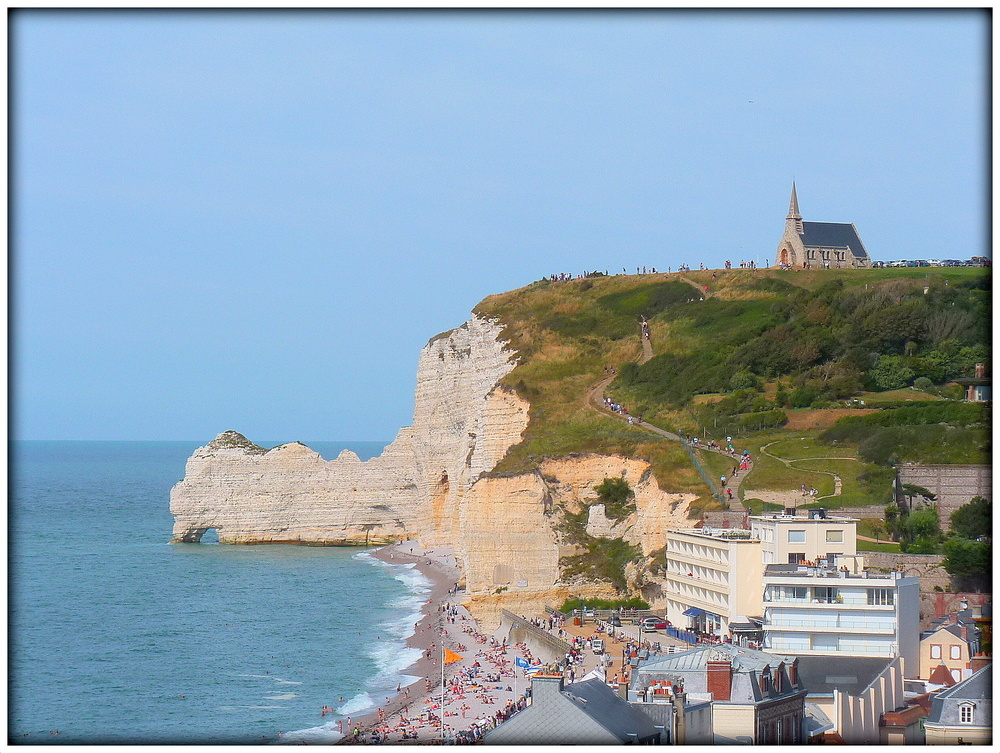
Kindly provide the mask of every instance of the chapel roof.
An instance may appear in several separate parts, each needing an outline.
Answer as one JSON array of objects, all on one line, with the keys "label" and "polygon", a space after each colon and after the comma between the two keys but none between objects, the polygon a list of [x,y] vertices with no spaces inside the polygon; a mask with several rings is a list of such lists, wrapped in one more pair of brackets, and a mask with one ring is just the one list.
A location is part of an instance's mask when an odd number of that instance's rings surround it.
[{"label": "chapel roof", "polygon": [[848,248],[855,257],[863,259],[869,257],[853,223],[802,222],[803,232],[801,236],[803,245],[807,247]]}]

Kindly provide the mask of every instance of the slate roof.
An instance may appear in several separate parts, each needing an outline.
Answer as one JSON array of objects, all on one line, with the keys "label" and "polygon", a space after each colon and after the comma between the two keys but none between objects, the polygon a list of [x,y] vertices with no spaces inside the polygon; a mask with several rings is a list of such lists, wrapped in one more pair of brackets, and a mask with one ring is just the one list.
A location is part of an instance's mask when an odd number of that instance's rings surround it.
[{"label": "slate roof", "polygon": [[[930,712],[925,723],[929,725],[948,726],[991,726],[992,663],[960,683],[938,693],[933,698]],[[959,706],[966,702],[972,702],[977,708],[973,724],[961,724],[959,716]]]},{"label": "slate roof", "polygon": [[629,704],[598,678],[563,686],[561,690],[550,688],[543,693],[534,681],[532,685],[533,695],[532,704],[486,734],[484,740],[486,744],[514,745],[531,744],[601,744],[647,742],[660,736],[649,717]]},{"label": "slate roof", "polygon": [[798,676],[810,695],[832,695],[835,688],[850,695],[858,695],[868,687],[892,662],[893,658],[833,656],[799,656]]},{"label": "slate roof", "polygon": [[853,223],[802,222],[803,230],[800,236],[805,247],[822,247],[849,248],[854,256],[861,259],[867,258],[868,255]]},{"label": "slate roof", "polygon": [[778,663],[784,661],[787,666],[794,661],[795,657],[768,653],[731,644],[720,644],[711,646],[696,648],[683,652],[661,656],[643,663],[640,669],[644,672],[662,672],[706,669],[707,661],[731,659],[734,672],[745,670],[761,670],[767,665],[773,669],[777,667]]},{"label": "slate roof", "polygon": [[647,716],[627,703],[604,682],[598,679],[594,679],[572,684],[566,687],[562,694],[579,709],[591,717],[624,743],[634,739],[629,733],[637,733],[639,740],[658,735],[658,731]]},{"label": "slate roof", "polygon": [[[640,664],[632,674],[632,689],[640,688],[646,680],[675,679],[683,678],[685,691],[701,693],[708,692],[707,661],[731,661],[732,669],[730,703],[756,703],[764,698],[759,686],[759,673],[768,665],[773,673],[783,661],[787,672],[795,657],[772,654],[729,644],[722,644],[696,648],[680,653],[656,657]],[[793,688],[786,687],[781,694],[801,692]]]}]

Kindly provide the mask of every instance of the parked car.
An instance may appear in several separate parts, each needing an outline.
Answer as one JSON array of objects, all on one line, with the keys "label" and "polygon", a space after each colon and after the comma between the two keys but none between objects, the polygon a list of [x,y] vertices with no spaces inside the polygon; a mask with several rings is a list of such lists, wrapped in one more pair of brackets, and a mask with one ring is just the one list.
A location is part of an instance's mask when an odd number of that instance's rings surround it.
[{"label": "parked car", "polygon": [[594,639],[592,642],[592,649],[595,654],[603,654],[605,649],[603,639]]},{"label": "parked car", "polygon": [[643,632],[654,632],[658,630],[664,630],[669,625],[669,621],[664,618],[650,616],[650,617],[643,618],[640,624]]}]

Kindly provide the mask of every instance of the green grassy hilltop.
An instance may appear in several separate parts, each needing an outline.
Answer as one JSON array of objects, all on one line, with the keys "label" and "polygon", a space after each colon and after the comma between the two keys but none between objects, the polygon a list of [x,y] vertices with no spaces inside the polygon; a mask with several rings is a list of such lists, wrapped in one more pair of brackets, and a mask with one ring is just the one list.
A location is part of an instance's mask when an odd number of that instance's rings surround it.
[{"label": "green grassy hilltop", "polygon": [[[739,492],[749,501],[757,490],[796,490],[803,484],[815,487],[827,507],[885,504],[894,462],[911,461],[954,463],[986,463],[989,451],[989,414],[982,405],[963,403],[964,389],[952,380],[973,376],[976,363],[990,362],[991,273],[983,268],[906,268],[863,270],[721,270],[649,275],[598,276],[567,281],[543,281],[483,300],[474,312],[499,321],[520,362],[503,382],[531,403],[529,424],[522,442],[511,449],[493,473],[518,473],[537,468],[541,460],[587,453],[618,453],[648,460],[662,489],[699,493],[698,507],[718,506],[681,444],[593,410],[587,396],[602,380],[613,378],[604,393],[659,428],[721,442],[731,435],[738,448],[752,450],[757,464]],[[717,476],[728,471],[731,460],[701,452],[702,465]],[[640,318],[648,319],[653,357],[641,364]]]}]

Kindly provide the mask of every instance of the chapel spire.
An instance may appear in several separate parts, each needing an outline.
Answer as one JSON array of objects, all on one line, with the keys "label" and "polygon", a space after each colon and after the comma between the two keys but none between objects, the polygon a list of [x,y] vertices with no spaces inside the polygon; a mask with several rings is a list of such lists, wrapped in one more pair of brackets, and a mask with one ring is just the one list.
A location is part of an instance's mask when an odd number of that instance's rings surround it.
[{"label": "chapel spire", "polygon": [[799,210],[795,182],[793,182],[790,201],[789,212],[786,218],[786,226],[794,223],[795,231],[800,234],[803,233],[802,219]]}]

